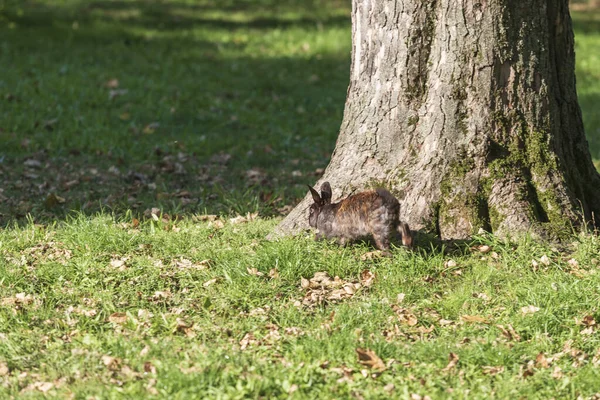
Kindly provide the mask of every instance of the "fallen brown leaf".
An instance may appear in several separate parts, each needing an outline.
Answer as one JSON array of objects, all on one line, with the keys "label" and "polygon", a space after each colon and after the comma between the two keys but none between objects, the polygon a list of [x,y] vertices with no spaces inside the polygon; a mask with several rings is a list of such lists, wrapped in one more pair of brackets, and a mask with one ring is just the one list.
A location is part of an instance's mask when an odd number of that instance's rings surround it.
[{"label": "fallen brown leaf", "polygon": [[143,128],[142,133],[147,134],[151,134],[153,133],[160,127],[160,123],[156,122],[151,122],[153,123],[150,123]]},{"label": "fallen brown leaf", "polygon": [[247,267],[247,271],[249,275],[261,277],[262,276],[264,276],[264,273],[259,271],[258,270],[257,268],[253,267]]},{"label": "fallen brown leaf", "polygon": [[49,193],[51,194],[48,194],[44,202],[45,207],[49,209],[53,208],[57,206],[66,202],[65,198],[64,198],[53,193]]},{"label": "fallen brown leaf", "polygon": [[481,316],[471,315],[463,315],[460,317],[461,321],[468,323],[479,323],[488,324],[489,322],[487,319]]},{"label": "fallen brown leaf", "polygon": [[524,366],[521,366],[521,376],[524,378],[526,378],[534,375],[535,373],[534,366],[534,362],[535,361],[531,360]]},{"label": "fallen brown leaf", "polygon": [[127,322],[127,317],[126,313],[120,312],[116,312],[112,314],[108,317],[109,322],[117,324],[122,324]]},{"label": "fallen brown leaf", "polygon": [[450,352],[448,357],[449,361],[446,367],[442,369],[443,372],[447,372],[455,368],[458,363],[459,359],[458,355],[452,352]]},{"label": "fallen brown leaf", "polygon": [[109,100],[112,100],[117,97],[125,95],[129,92],[128,91],[127,89],[111,89],[109,92]]},{"label": "fallen brown leaf", "polygon": [[487,245],[481,245],[477,247],[477,250],[482,253],[488,253],[491,249],[491,247]]},{"label": "fallen brown leaf", "polygon": [[373,251],[365,253],[360,256],[360,259],[363,261],[368,261],[376,259],[382,258],[382,252],[379,250],[375,250],[377,251]]},{"label": "fallen brown leaf", "polygon": [[413,326],[417,325],[418,321],[417,317],[412,313],[409,309],[401,307],[400,307],[394,303],[391,307],[397,315],[400,322],[409,326]]},{"label": "fallen brown leaf", "polygon": [[203,287],[205,287],[205,288],[217,282],[218,280],[218,278],[214,278],[212,279],[211,279],[203,283]]},{"label": "fallen brown leaf", "polygon": [[541,368],[549,368],[549,362],[547,358],[545,356],[543,352],[540,352],[536,357],[535,363],[536,367]]},{"label": "fallen brown leaf", "polygon": [[6,363],[0,361],[0,376],[4,376],[8,375],[10,371]]},{"label": "fallen brown leaf", "polygon": [[178,332],[183,333],[188,337],[192,338],[196,336],[196,335],[193,329],[194,328],[194,324],[193,323],[189,323],[180,318],[176,318],[176,323],[175,332]]},{"label": "fallen brown leaf", "polygon": [[373,283],[375,279],[375,274],[371,271],[366,269],[361,272],[360,277],[361,284],[365,287],[370,287]]},{"label": "fallen brown leaf", "polygon": [[108,355],[102,355],[101,359],[103,363],[109,370],[114,371],[118,371],[120,368],[122,363],[120,358],[113,357]]},{"label": "fallen brown leaf", "polygon": [[113,78],[105,82],[105,87],[112,89],[115,89],[119,87],[119,80],[115,78]]},{"label": "fallen brown leaf", "polygon": [[502,325],[496,325],[497,328],[501,330],[502,334],[509,340],[518,341],[520,341],[521,337],[520,336],[514,329],[511,325],[507,325],[506,328]]},{"label": "fallen brown leaf", "polygon": [[591,327],[596,325],[596,322],[593,316],[591,315],[587,315],[581,321],[584,326]]},{"label": "fallen brown leaf", "polygon": [[504,372],[504,366],[483,366],[482,369],[482,373],[485,375],[491,375],[491,376]]},{"label": "fallen brown leaf", "polygon": [[249,213],[248,212],[246,216],[239,216],[239,215],[229,220],[230,224],[239,224],[249,222],[255,220],[258,216],[258,212],[254,213]]},{"label": "fallen brown leaf", "polygon": [[531,305],[527,306],[525,306],[521,308],[521,313],[524,315],[532,314],[538,312],[540,309],[541,308]]},{"label": "fallen brown leaf", "polygon": [[164,290],[166,291],[155,291],[154,295],[152,296],[152,300],[162,300],[170,298],[172,295],[170,291],[168,290]]},{"label": "fallen brown leaf", "polygon": [[563,372],[562,374],[562,370],[559,366],[555,366],[551,374],[551,377],[554,379],[562,379],[564,376]]},{"label": "fallen brown leaf", "polygon": [[240,350],[244,350],[250,346],[258,343],[258,341],[253,334],[249,332],[248,334],[247,332],[239,343],[240,347]]},{"label": "fallen brown leaf", "polygon": [[151,362],[147,361],[144,364],[144,372],[154,374],[156,374],[156,368]]},{"label": "fallen brown leaf", "polygon": [[378,371],[382,371],[386,369],[385,363],[383,361],[373,350],[367,349],[357,348],[356,351],[360,364],[367,366],[373,369]]}]

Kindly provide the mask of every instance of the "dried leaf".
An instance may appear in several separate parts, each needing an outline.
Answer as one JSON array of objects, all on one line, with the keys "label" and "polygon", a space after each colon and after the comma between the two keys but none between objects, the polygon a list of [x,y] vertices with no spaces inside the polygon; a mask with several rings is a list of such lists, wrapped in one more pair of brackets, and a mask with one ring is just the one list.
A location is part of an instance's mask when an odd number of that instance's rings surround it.
[{"label": "dried leaf", "polygon": [[125,95],[129,92],[128,91],[127,89],[111,89],[109,92],[109,100],[112,100],[117,97]]},{"label": "dried leaf", "polygon": [[143,309],[139,309],[137,315],[138,319],[142,320],[146,320],[151,318],[155,315],[153,313],[147,310]]},{"label": "dried leaf", "polygon": [[147,361],[144,364],[144,372],[154,374],[156,374],[156,368],[151,362]]},{"label": "dried leaf", "polygon": [[139,352],[140,357],[144,357],[149,353],[150,349],[148,345],[146,345],[140,352],[140,354]]},{"label": "dried leaf", "polygon": [[65,198],[59,196],[53,193],[49,193],[51,194],[48,194],[44,202],[45,207],[49,209],[53,208],[57,206],[66,202]]},{"label": "dried leaf", "polygon": [[206,259],[201,261],[197,263],[195,263],[190,260],[181,257],[178,259],[176,259],[172,261],[173,265],[180,268],[189,269],[204,270],[208,268],[211,262],[211,260]]},{"label": "dried leaf", "polygon": [[367,349],[357,348],[356,351],[360,364],[367,366],[373,369],[378,371],[382,371],[386,369],[385,363],[383,361],[373,350]]},{"label": "dried leaf", "polygon": [[220,153],[212,156],[210,160],[212,163],[224,165],[230,160],[232,156],[230,154],[224,153]]},{"label": "dried leaf", "polygon": [[19,306],[28,305],[32,303],[33,303],[34,299],[32,295],[23,293],[18,293],[13,297],[3,298],[0,302],[1,305],[6,306]]},{"label": "dried leaf", "polygon": [[211,215],[200,215],[195,217],[195,220],[200,221],[207,221],[209,222],[214,221],[219,218],[217,217],[219,216],[215,215],[209,214]]},{"label": "dried leaf", "polygon": [[554,379],[562,379],[564,376],[563,372],[562,374],[562,370],[559,366],[555,366],[551,374],[551,377]]},{"label": "dried leaf", "polygon": [[125,270],[126,262],[129,258],[130,257],[124,257],[122,258],[115,258],[111,260],[109,264],[110,264],[111,267],[116,268],[122,271],[123,270]]},{"label": "dried leaf", "polygon": [[115,78],[109,80],[105,83],[105,87],[112,89],[115,89],[119,87],[119,80]]},{"label": "dried leaf", "polygon": [[258,216],[258,212],[254,213],[247,213],[246,217],[242,216],[238,216],[230,219],[229,222],[232,224],[239,224],[249,222],[255,220]]},{"label": "dried leaf", "polygon": [[210,228],[211,227],[213,227],[217,229],[221,229],[224,228],[224,224],[223,221],[219,220],[216,220],[209,223]]},{"label": "dried leaf", "polygon": [[521,374],[523,378],[526,378],[534,375],[535,374],[534,367],[534,362],[535,361],[531,360],[524,366],[521,366]]},{"label": "dried leaf", "polygon": [[194,325],[193,323],[189,323],[180,318],[176,318],[176,323],[175,332],[178,332],[183,333],[188,337],[192,338],[196,336],[195,332],[193,330]]},{"label": "dried leaf", "polygon": [[108,319],[110,323],[111,322],[117,324],[122,324],[127,322],[127,317],[126,313],[120,312],[114,312],[116,313],[111,314]]},{"label": "dried leaf", "polygon": [[171,297],[172,295],[170,291],[168,290],[164,291],[155,291],[154,295],[152,296],[152,300],[158,300],[167,299]]},{"label": "dried leaf", "polygon": [[490,299],[490,297],[485,293],[473,293],[473,297],[484,300],[485,301],[489,301]]},{"label": "dried leaf", "polygon": [[151,134],[155,132],[160,126],[160,123],[156,122],[151,122],[153,123],[150,123],[143,128],[142,133],[147,134]]},{"label": "dried leaf", "polygon": [[540,352],[536,357],[535,363],[536,367],[541,368],[549,368],[549,362],[547,358],[545,356],[543,352]]},{"label": "dried leaf", "polygon": [[23,164],[24,166],[30,168],[35,168],[37,169],[42,167],[42,162],[36,159],[28,159],[23,162]]},{"label": "dried leaf", "polygon": [[468,323],[478,323],[489,324],[489,321],[485,318],[481,316],[471,315],[463,315],[460,317],[461,321]]},{"label": "dried leaf", "polygon": [[502,325],[496,325],[497,328],[501,330],[502,334],[509,340],[518,341],[520,341],[521,338],[511,325],[507,325],[506,328]]},{"label": "dried leaf", "polygon": [[485,375],[492,375],[490,376],[496,375],[500,373],[504,372],[504,366],[483,366],[482,369],[482,373]]},{"label": "dried leaf", "polygon": [[32,385],[32,387],[38,390],[43,393],[47,393],[49,391],[53,388],[54,388],[54,384],[51,382],[34,382]]},{"label": "dried leaf", "polygon": [[370,287],[373,283],[375,279],[375,274],[371,271],[366,269],[361,272],[360,277],[360,281],[363,287]]},{"label": "dried leaf", "polygon": [[421,334],[426,334],[431,333],[434,329],[434,325],[430,325],[428,328],[423,326],[420,326],[416,328],[416,331]]},{"label": "dried leaf", "polygon": [[373,251],[362,254],[360,258],[363,261],[367,261],[381,258],[382,256],[382,252],[378,250],[374,251]]},{"label": "dried leaf", "polygon": [[249,275],[256,276],[261,277],[259,276],[264,276],[264,273],[260,272],[257,268],[253,267],[247,267],[247,271]]},{"label": "dried leaf", "polygon": [[548,256],[547,255],[543,255],[540,259],[539,261],[543,264],[547,266],[549,266],[551,262]]},{"label": "dried leaf", "polygon": [[590,335],[594,333],[594,328],[592,325],[581,330],[580,333],[582,335]]},{"label": "dried leaf", "polygon": [[596,325],[596,322],[593,316],[591,315],[586,315],[581,322],[584,326],[591,327]]},{"label": "dried leaf", "polygon": [[120,369],[121,365],[121,359],[114,357],[106,355],[102,355],[101,359],[103,363],[109,370],[113,371],[117,371]]},{"label": "dried leaf", "polygon": [[417,325],[418,321],[417,317],[408,309],[406,308],[400,307],[394,304],[393,306],[392,304],[392,309],[394,310],[397,315],[400,322],[409,326],[413,326]]},{"label": "dried leaf", "polygon": [[525,306],[521,308],[521,313],[524,315],[532,314],[538,312],[540,309],[541,308],[531,305],[527,306]]},{"label": "dried leaf", "polygon": [[0,361],[0,376],[4,376],[8,375],[10,371],[6,363]]},{"label": "dried leaf", "polygon": [[452,259],[445,261],[444,266],[447,268],[453,268],[457,266],[457,264],[455,260]]},{"label": "dried leaf", "polygon": [[242,339],[239,343],[240,346],[240,350],[244,350],[250,346],[258,343],[258,342],[255,337],[252,333],[246,333]]},{"label": "dried leaf", "polygon": [[205,287],[205,288],[217,282],[218,278],[215,278],[211,279],[203,283],[203,287]]},{"label": "dried leaf", "polygon": [[487,245],[481,245],[477,247],[478,251],[485,254],[486,253],[488,253],[491,249],[491,247]]},{"label": "dried leaf", "polygon": [[447,372],[451,370],[456,367],[457,363],[458,365],[459,358],[457,354],[451,352],[448,357],[449,361],[446,367],[442,369],[443,372]]}]

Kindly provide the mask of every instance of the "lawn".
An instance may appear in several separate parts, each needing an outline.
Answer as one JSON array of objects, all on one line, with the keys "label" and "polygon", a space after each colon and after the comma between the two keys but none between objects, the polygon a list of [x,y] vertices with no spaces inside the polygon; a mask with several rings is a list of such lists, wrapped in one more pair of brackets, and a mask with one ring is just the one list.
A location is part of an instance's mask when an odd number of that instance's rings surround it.
[{"label": "lawn", "polygon": [[[456,245],[422,245],[418,250],[394,249],[392,258],[377,258],[365,244],[342,248],[304,236],[271,242],[264,237],[306,192],[305,184],[314,182],[327,164],[342,117],[350,63],[350,2],[309,0],[17,1],[0,1],[0,302],[0,398],[299,398],[433,398],[589,398],[600,391],[600,238],[582,234],[559,246],[524,239],[506,244],[486,235]],[[574,11],[579,99],[594,161],[600,161],[600,11]]]}]

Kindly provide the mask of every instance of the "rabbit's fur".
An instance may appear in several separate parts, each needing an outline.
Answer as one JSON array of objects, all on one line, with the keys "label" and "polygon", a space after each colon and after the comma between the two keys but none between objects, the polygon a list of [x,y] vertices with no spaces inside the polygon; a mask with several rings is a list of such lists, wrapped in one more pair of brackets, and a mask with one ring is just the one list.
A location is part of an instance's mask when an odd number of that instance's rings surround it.
[{"label": "rabbit's fur", "polygon": [[402,243],[408,247],[412,247],[413,236],[407,223],[399,221],[399,213],[400,205],[398,200],[387,190],[380,188],[355,194],[337,203],[331,203],[332,195],[331,185],[325,181],[321,187],[321,194],[309,186],[314,202],[310,207],[309,216],[309,225],[317,230],[317,239],[336,238],[343,245],[350,241],[371,236],[379,250],[389,250],[391,238],[398,232],[402,237]]}]

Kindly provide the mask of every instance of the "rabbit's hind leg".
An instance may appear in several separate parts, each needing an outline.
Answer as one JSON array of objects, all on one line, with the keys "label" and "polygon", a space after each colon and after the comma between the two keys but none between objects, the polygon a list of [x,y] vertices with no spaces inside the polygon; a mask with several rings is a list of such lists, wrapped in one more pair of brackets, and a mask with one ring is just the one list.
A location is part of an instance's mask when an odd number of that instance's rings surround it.
[{"label": "rabbit's hind leg", "polygon": [[390,232],[388,231],[382,231],[384,232],[373,233],[373,238],[378,249],[384,251],[388,251],[390,247]]}]

